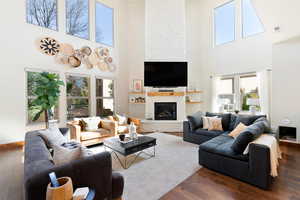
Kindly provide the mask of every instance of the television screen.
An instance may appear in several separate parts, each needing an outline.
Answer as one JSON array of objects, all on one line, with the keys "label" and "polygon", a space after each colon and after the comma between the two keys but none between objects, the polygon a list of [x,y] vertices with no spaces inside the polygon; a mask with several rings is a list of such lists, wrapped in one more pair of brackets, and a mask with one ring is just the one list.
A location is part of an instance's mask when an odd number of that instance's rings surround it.
[{"label": "television screen", "polygon": [[188,63],[186,62],[145,62],[144,79],[144,83],[146,87],[186,87],[187,85],[187,69]]}]

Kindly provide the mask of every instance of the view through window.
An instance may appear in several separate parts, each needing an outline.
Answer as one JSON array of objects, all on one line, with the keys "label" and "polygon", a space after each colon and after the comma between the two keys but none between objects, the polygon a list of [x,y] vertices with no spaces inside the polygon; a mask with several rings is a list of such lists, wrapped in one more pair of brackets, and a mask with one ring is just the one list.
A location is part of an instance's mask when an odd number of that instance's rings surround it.
[{"label": "view through window", "polygon": [[114,80],[110,79],[96,79],[96,91],[97,111],[97,116],[103,116],[101,117],[109,116],[114,114]]},{"label": "view through window", "polygon": [[67,117],[68,119],[72,119],[78,117],[87,117],[90,115],[89,104],[89,77],[77,76],[71,75],[67,75],[66,79],[67,95]]}]

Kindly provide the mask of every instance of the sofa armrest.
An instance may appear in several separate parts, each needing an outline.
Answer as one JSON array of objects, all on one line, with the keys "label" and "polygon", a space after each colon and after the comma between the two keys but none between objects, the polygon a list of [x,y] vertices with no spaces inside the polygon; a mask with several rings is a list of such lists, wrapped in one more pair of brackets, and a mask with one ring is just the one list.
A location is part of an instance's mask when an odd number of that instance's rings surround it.
[{"label": "sofa armrest", "polygon": [[81,129],[80,125],[79,125],[72,123],[68,123],[68,125],[70,129],[70,137],[72,140],[76,140],[77,142],[81,142],[80,138],[81,134]]},{"label": "sofa armrest", "polygon": [[122,175],[120,173],[116,172],[113,171],[112,174],[112,197],[113,199],[121,197],[123,193],[124,183],[124,179]]},{"label": "sofa armrest", "polygon": [[270,161],[270,150],[268,146],[257,144],[253,143],[249,144],[249,165],[250,177],[252,177],[257,180],[256,181],[261,187],[267,189],[269,186],[271,182],[271,178],[270,174],[271,170]]},{"label": "sofa armrest", "polygon": [[183,131],[184,133],[188,133],[192,132],[192,129],[189,121],[184,121],[183,124]]},{"label": "sofa armrest", "polygon": [[115,121],[109,120],[101,120],[100,124],[101,128],[103,128],[109,130],[112,134],[117,135],[118,125],[119,124]]}]

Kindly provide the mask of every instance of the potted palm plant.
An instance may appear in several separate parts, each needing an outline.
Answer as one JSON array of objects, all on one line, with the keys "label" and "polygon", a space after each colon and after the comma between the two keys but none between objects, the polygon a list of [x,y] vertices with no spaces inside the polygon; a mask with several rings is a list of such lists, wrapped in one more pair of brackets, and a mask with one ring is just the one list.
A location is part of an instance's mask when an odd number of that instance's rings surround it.
[{"label": "potted palm plant", "polygon": [[29,113],[32,119],[32,121],[37,121],[44,112],[46,126],[48,129],[49,125],[49,119],[53,119],[54,113],[54,107],[57,105],[60,94],[60,86],[64,86],[64,82],[60,80],[58,75],[54,73],[43,72],[38,75],[35,80],[35,87],[34,87],[32,92],[35,97],[33,101],[29,104],[30,109],[30,113]]}]

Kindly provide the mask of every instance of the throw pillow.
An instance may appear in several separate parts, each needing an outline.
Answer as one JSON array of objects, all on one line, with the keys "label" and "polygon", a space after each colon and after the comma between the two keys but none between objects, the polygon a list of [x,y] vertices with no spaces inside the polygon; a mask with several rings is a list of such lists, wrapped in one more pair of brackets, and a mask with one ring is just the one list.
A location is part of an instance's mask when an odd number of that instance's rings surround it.
[{"label": "throw pillow", "polygon": [[54,145],[53,150],[54,151],[53,156],[53,161],[55,165],[61,165],[77,160],[87,156],[89,156],[93,154],[85,147],[78,143],[77,144],[73,143],[74,144],[71,143],[67,144],[67,143],[63,145]]},{"label": "throw pillow", "polygon": [[202,127],[203,125],[203,121],[202,116],[204,116],[204,113],[203,113],[199,111],[200,112],[195,113],[192,115],[187,116],[187,118],[191,126],[192,130],[195,130]]},{"label": "throw pillow", "polygon": [[86,123],[86,125],[85,130],[88,131],[95,131],[99,129],[99,123],[101,122],[101,118],[99,117],[92,117],[90,118],[86,118],[82,120]]},{"label": "throw pillow", "polygon": [[241,123],[229,134],[228,135],[235,138],[243,131],[248,127],[246,126],[242,123]]},{"label": "throw pillow", "polygon": [[217,116],[213,117],[210,117],[202,116],[203,124],[203,129],[209,129],[210,124],[209,120],[212,118],[217,118]]},{"label": "throw pillow", "polygon": [[208,112],[207,111],[206,116],[211,117],[212,117],[216,116],[222,119],[222,127],[224,131],[230,130],[229,129],[229,127],[231,118],[231,114],[229,113],[221,114],[223,113],[212,113]]},{"label": "throw pillow", "polygon": [[60,145],[66,142],[67,142],[67,138],[64,137],[60,131],[57,125],[54,125],[49,128],[44,130],[40,130],[39,133],[39,134],[43,139],[45,141],[46,145],[48,148],[52,148],[55,145]]},{"label": "throw pillow", "polygon": [[116,114],[116,116],[118,120],[119,125],[126,125],[127,123],[127,117],[125,116],[123,116]]},{"label": "throw pillow", "polygon": [[264,125],[264,133],[271,133],[272,131],[271,132],[271,127],[269,122],[265,117],[261,117],[257,119],[254,121],[254,124],[258,122],[262,122]]},{"label": "throw pillow", "polygon": [[235,125],[234,128],[241,122],[247,126],[251,125],[256,120],[259,118],[263,117],[267,117],[264,115],[238,115],[236,119]]},{"label": "throw pillow", "polygon": [[209,126],[208,131],[223,131],[222,124],[222,119],[220,118],[210,118],[209,121]]},{"label": "throw pillow", "polygon": [[232,144],[231,148],[234,152],[238,154],[242,154],[246,148],[248,144],[254,140],[254,137],[252,133],[246,130],[239,134],[239,135],[234,141]]}]

